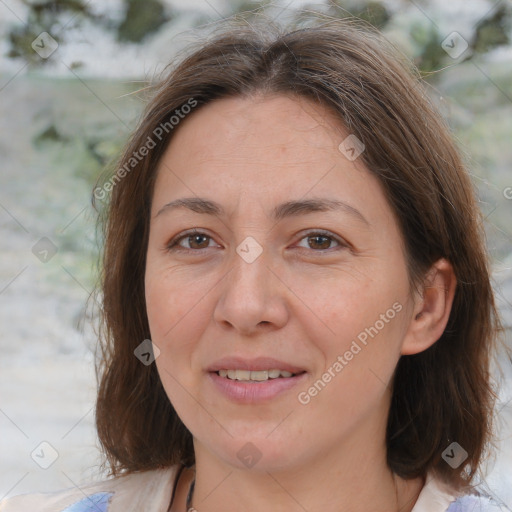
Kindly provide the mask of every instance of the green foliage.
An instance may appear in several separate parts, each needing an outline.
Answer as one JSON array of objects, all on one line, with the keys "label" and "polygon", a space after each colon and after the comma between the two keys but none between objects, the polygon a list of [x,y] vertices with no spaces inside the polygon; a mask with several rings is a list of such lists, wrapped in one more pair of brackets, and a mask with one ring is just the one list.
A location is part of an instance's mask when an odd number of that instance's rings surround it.
[{"label": "green foliage", "polygon": [[380,2],[376,1],[356,2],[341,0],[328,0],[329,10],[329,15],[335,16],[339,18],[345,18],[350,16],[354,16],[368,22],[374,26],[380,29],[382,28],[390,21],[391,17],[385,6]]},{"label": "green foliage", "polygon": [[232,2],[236,4],[232,9],[232,14],[245,15],[249,18],[252,13],[260,12],[273,2],[270,0],[238,0],[238,2]]},{"label": "green foliage", "polygon": [[[74,23],[78,23],[85,18],[95,18],[88,8],[87,3],[82,0],[49,0],[45,1],[30,3],[29,8],[27,23],[23,25],[13,28],[8,35],[8,40],[10,44],[10,48],[7,54],[9,58],[24,58],[29,65],[39,64],[40,65],[48,61],[41,59],[31,46],[33,41],[43,32],[48,32],[59,44],[62,40],[60,33],[62,28],[68,25],[71,19]],[[67,16],[62,25],[61,24],[61,19]]]},{"label": "green foliage", "polygon": [[35,22],[42,24],[47,24],[56,19],[58,15],[68,12],[72,14],[80,14],[90,16],[91,14],[86,3],[82,0],[44,0],[46,1],[30,3],[31,14],[33,17]]},{"label": "green foliage", "polygon": [[[43,27],[37,26],[27,24],[23,26],[13,28],[8,35],[8,39],[10,46],[7,56],[11,58],[23,58],[29,65],[38,64],[42,64],[46,62],[44,59],[41,59],[31,46],[34,40],[43,32],[47,32],[50,30]],[[56,37],[53,38],[59,43],[61,41]]]},{"label": "green foliage", "polygon": [[509,44],[510,40],[509,34],[511,30],[511,23],[512,15],[508,6],[502,5],[491,18],[485,19],[479,22],[476,28],[474,47],[475,52],[483,53],[495,47],[502,45]]},{"label": "green foliage", "polygon": [[382,28],[388,23],[390,19],[390,15],[385,7],[379,2],[371,1],[366,6],[363,10],[358,12],[356,16],[370,23],[378,28]]},{"label": "green foliage", "polygon": [[55,125],[56,124],[50,124],[33,138],[33,142],[35,147],[40,148],[47,142],[65,142],[69,139],[61,134]]},{"label": "green foliage", "polygon": [[[79,24],[86,19],[102,23],[106,30],[116,30],[119,41],[140,42],[166,22],[173,18],[166,11],[163,4],[160,0],[125,0],[126,8],[122,21],[118,24],[103,16],[94,15],[88,7],[88,0],[47,0],[27,4],[29,8],[26,23],[15,27],[7,35],[10,46],[7,56],[11,58],[22,58],[30,65],[43,65],[48,61],[40,57],[31,46],[34,40],[43,32],[48,32],[59,44],[64,41],[66,31]],[[79,66],[79,63],[72,63],[73,67]]]},{"label": "green foliage", "polygon": [[419,49],[418,53],[414,58],[415,64],[421,72],[430,72],[440,69],[448,56],[441,45],[441,38],[437,29],[432,25],[412,24],[410,31],[410,37]]},{"label": "green foliage", "polygon": [[172,18],[165,11],[164,5],[158,0],[125,0],[126,6],[125,16],[118,28],[118,39],[121,41],[134,42],[138,43],[144,40],[150,34],[156,31],[162,25]]}]

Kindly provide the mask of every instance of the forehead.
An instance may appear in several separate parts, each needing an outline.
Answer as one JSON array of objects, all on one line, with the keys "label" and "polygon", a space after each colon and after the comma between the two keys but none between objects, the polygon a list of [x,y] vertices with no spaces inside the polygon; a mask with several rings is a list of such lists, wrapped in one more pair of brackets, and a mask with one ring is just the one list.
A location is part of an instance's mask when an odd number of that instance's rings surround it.
[{"label": "forehead", "polygon": [[371,197],[376,215],[383,214],[377,210],[386,208],[385,199],[376,178],[367,170],[360,159],[349,161],[337,147],[350,134],[329,109],[305,98],[281,95],[244,98],[240,97],[217,100],[202,107],[181,122],[160,162],[154,196],[153,211],[171,200],[186,196],[208,196],[227,206],[229,210],[236,210],[242,200],[252,204],[281,203],[284,198],[306,198],[310,196],[331,196],[350,203],[361,203]]},{"label": "forehead", "polygon": [[[321,155],[310,152],[311,146],[315,146],[319,152],[323,149],[329,152],[345,131],[342,124],[325,106],[317,104],[306,98],[298,96],[276,95],[257,95],[249,97],[226,98],[214,101],[202,107],[182,123],[171,144],[176,147],[183,143],[183,139],[189,140],[191,135],[195,136],[194,145],[197,150],[196,157],[208,158],[212,156],[213,147],[217,158],[223,155],[230,158],[243,157],[242,151],[259,151],[263,149],[272,150],[274,157],[281,155],[289,160],[301,161],[301,157],[307,152],[312,159]],[[259,153],[259,160],[265,161],[265,153]]]}]

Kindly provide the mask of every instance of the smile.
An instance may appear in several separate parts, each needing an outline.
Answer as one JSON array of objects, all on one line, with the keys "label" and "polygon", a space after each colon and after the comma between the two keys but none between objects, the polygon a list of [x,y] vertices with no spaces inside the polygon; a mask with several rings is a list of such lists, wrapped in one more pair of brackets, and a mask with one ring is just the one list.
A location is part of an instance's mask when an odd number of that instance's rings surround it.
[{"label": "smile", "polygon": [[243,370],[221,370],[210,372],[207,374],[215,389],[219,392],[226,398],[233,402],[240,404],[254,404],[267,402],[281,395],[283,395],[292,388],[303,383],[307,377],[307,371],[295,374],[289,372],[276,369],[276,370],[255,371]]},{"label": "smile", "polygon": [[220,370],[217,372],[220,377],[226,377],[232,380],[256,382],[266,381],[270,379],[283,378],[289,378],[297,375],[285,370],[274,369],[257,371],[241,370],[239,369],[235,370],[229,369],[231,370]]}]

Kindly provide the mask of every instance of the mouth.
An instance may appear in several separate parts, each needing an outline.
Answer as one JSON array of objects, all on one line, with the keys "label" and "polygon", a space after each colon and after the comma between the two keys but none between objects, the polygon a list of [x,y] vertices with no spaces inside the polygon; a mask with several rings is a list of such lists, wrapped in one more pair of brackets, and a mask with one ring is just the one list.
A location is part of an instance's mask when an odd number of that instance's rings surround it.
[{"label": "mouth", "polygon": [[266,404],[279,397],[285,400],[286,392],[298,387],[304,386],[308,375],[306,371],[301,371],[294,373],[284,370],[275,369],[267,370],[225,370],[210,371],[208,375],[215,390],[231,402],[241,405],[247,405]]},{"label": "mouth", "polygon": [[303,371],[293,373],[286,370],[275,369],[254,371],[239,369],[223,369],[213,372],[220,377],[231,380],[250,383],[259,383],[277,379],[291,379],[307,372]]}]

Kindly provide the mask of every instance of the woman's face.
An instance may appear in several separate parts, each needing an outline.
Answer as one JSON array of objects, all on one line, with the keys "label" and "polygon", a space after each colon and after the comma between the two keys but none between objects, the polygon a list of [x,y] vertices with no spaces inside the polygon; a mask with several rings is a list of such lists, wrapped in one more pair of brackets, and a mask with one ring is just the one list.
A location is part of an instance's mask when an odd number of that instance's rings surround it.
[{"label": "woman's face", "polygon": [[[277,95],[249,99],[233,98],[211,102],[181,122],[161,161],[153,195],[145,283],[148,316],[152,340],[160,351],[156,363],[165,391],[184,424],[193,433],[196,451],[232,466],[268,470],[291,467],[353,452],[383,450],[391,381],[411,319],[412,302],[399,228],[378,182],[363,166],[352,137],[339,147],[350,133],[342,129],[327,111],[307,100]],[[249,374],[249,370],[289,370],[300,375],[267,380],[267,373]],[[197,202],[190,207],[165,205],[188,197]],[[229,376],[257,381],[232,380],[212,370],[233,370]],[[330,208],[314,205],[329,201]]]}]

